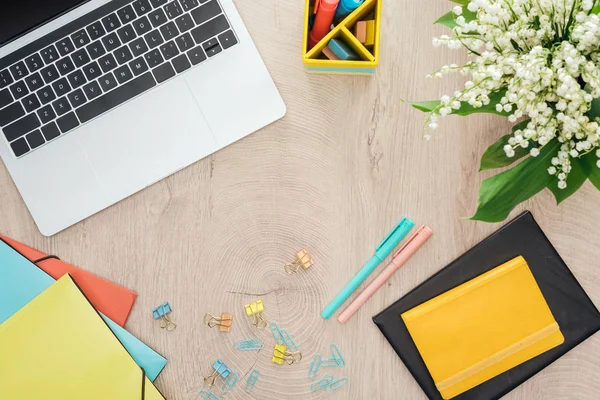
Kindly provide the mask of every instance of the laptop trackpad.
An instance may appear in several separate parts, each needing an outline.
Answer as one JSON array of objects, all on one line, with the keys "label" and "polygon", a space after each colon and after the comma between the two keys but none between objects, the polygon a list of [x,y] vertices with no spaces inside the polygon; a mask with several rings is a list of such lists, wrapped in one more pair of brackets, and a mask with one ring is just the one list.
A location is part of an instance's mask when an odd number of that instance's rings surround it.
[{"label": "laptop trackpad", "polygon": [[81,145],[102,184],[113,198],[119,200],[139,190],[214,152],[218,149],[217,143],[200,109],[182,78],[176,78],[167,84],[154,89],[99,118],[81,128],[78,136]]}]

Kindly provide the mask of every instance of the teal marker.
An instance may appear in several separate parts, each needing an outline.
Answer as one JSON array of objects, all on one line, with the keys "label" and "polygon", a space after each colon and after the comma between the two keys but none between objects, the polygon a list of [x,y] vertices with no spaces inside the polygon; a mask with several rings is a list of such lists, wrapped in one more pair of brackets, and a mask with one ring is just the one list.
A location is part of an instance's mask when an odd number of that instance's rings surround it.
[{"label": "teal marker", "polygon": [[400,222],[388,235],[377,248],[375,254],[359,272],[323,311],[321,315],[324,319],[329,319],[333,314],[344,302],[376,268],[392,251],[398,244],[409,232],[414,226],[414,222],[407,218],[403,218]]}]

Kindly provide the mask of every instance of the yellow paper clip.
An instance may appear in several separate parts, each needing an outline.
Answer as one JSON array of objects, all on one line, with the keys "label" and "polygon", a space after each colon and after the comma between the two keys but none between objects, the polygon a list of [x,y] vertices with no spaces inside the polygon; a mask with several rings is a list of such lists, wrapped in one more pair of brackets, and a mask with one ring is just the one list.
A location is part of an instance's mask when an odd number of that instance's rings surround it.
[{"label": "yellow paper clip", "polygon": [[262,313],[264,310],[264,306],[262,300],[259,300],[246,305],[245,306],[246,315],[254,317],[253,321],[253,325],[259,328],[264,328],[267,326],[267,322],[262,315]]},{"label": "yellow paper clip", "polygon": [[304,249],[296,254],[296,260],[293,262],[285,265],[285,269],[288,274],[296,273],[301,266],[304,270],[308,270],[313,264],[313,261],[307,250]]},{"label": "yellow paper clip", "polygon": [[208,376],[204,377],[204,383],[209,387],[214,386],[216,380],[220,375],[223,379],[227,379],[231,373],[231,371],[221,360],[217,360],[212,367],[214,370],[212,374]]},{"label": "yellow paper clip", "polygon": [[302,353],[300,352],[292,353],[287,351],[287,346],[283,345],[275,344],[275,346],[272,361],[278,364],[282,365],[284,361],[291,365],[302,360]]},{"label": "yellow paper clip", "polygon": [[168,302],[159,306],[153,310],[153,315],[154,319],[160,319],[160,328],[169,331],[173,331],[177,326],[168,316],[172,311],[170,306]]},{"label": "yellow paper clip", "polygon": [[228,313],[222,313],[220,318],[216,317],[209,313],[205,313],[204,320],[205,324],[212,328],[219,325],[219,331],[224,332],[229,332],[231,328],[232,323],[233,315]]}]

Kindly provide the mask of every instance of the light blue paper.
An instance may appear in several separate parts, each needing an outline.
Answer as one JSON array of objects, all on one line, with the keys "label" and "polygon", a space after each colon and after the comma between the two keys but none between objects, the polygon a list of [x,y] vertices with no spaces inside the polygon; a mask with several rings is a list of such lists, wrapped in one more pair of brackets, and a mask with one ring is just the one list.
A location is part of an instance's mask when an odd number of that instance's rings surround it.
[{"label": "light blue paper", "polygon": [[[55,280],[3,241],[0,240],[0,325],[7,319],[55,282]],[[100,313],[107,324],[135,361],[145,372],[147,377],[153,382],[166,365],[167,360],[116,323]]]}]

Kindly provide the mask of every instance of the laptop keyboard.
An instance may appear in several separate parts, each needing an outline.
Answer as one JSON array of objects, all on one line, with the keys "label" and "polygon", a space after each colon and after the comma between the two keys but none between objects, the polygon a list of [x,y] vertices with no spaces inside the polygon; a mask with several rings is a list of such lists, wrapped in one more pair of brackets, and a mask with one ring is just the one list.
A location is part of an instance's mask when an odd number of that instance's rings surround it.
[{"label": "laptop keyboard", "polygon": [[217,0],[114,0],[0,60],[0,126],[16,158],[24,156],[48,142],[56,140],[68,132],[203,62],[238,43],[237,39]]}]

